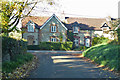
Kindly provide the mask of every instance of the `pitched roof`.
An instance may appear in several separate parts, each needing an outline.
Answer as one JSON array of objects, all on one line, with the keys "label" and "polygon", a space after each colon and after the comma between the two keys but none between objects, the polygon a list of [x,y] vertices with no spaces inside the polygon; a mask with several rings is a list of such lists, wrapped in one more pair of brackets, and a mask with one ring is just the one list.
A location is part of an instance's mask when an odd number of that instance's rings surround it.
[{"label": "pitched roof", "polygon": [[[64,23],[62,22],[65,26],[67,29],[72,30],[72,27],[78,25],[76,26],[80,27],[81,30],[101,30],[101,28],[103,25],[103,24],[107,23],[109,27],[110,25],[106,20],[105,18],[89,18],[75,17],[68,17],[66,18],[67,22],[68,23]],[[32,17],[27,17],[22,20],[22,28],[26,27],[25,26],[30,20],[36,24],[36,28],[41,28],[50,18],[51,17],[43,16],[42,17],[36,16],[30,16]],[[59,18],[58,20],[60,21]]]},{"label": "pitched roof", "polygon": [[55,14],[54,14],[41,26],[40,29],[42,29],[54,16],[55,18],[67,31],[67,28],[65,26]]},{"label": "pitched roof", "polygon": [[62,22],[63,21],[59,21],[61,20],[54,14],[50,17],[46,17],[46,16],[41,17],[35,16],[31,16],[27,17],[22,20],[22,28],[25,28],[27,23],[30,21],[34,22],[35,23],[35,27],[38,28],[42,29],[47,22],[53,17],[55,17],[66,30],[67,30],[67,29]]},{"label": "pitched roof", "polygon": [[45,20],[46,22],[49,17],[44,16],[42,17],[34,16],[30,16],[25,18],[22,20],[22,28],[24,28],[27,23],[31,20],[33,22],[39,27],[41,27],[45,22]]},{"label": "pitched roof", "polygon": [[80,27],[81,30],[101,30],[100,26],[101,28],[104,23],[105,23],[109,24],[108,23],[105,18],[82,18],[72,17],[68,17],[67,20],[68,23],[65,24],[68,29],[72,29],[72,27],[76,25]]}]

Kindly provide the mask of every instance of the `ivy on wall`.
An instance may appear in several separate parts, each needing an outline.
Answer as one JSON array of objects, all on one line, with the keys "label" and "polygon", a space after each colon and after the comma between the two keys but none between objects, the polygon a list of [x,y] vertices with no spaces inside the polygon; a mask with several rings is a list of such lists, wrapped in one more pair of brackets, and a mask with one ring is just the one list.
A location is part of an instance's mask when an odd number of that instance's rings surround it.
[{"label": "ivy on wall", "polygon": [[63,36],[61,32],[60,33],[59,37],[60,41],[61,43],[63,39]]},{"label": "ivy on wall", "polygon": [[73,43],[74,39],[74,35],[73,32],[67,31],[67,41],[72,41]]}]

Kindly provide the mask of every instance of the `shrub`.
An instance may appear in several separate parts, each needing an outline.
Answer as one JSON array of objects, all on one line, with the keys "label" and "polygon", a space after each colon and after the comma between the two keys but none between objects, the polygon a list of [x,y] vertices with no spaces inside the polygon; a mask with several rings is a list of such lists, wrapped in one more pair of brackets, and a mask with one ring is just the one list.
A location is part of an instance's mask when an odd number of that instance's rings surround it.
[{"label": "shrub", "polygon": [[120,44],[120,27],[117,31],[118,35],[117,34],[118,40],[118,44]]},{"label": "shrub", "polygon": [[75,51],[79,51],[83,50],[82,47],[81,45],[80,47],[72,49]]},{"label": "shrub", "polygon": [[40,44],[38,45],[29,45],[27,46],[28,50],[71,50],[72,48],[73,42],[40,42]]},{"label": "shrub", "polygon": [[79,51],[86,50],[88,48],[85,46],[81,46],[79,47],[74,49],[75,51]]},{"label": "shrub", "polygon": [[3,36],[2,37],[2,57],[3,57],[7,54],[11,55],[10,56],[10,60],[11,59],[16,55],[19,54],[23,54],[27,52],[27,42],[26,41],[14,39],[9,37]]},{"label": "shrub", "polygon": [[73,32],[69,32],[69,29],[67,32],[67,37],[68,35],[67,40],[68,41],[72,41],[73,43],[74,39],[74,33]]},{"label": "shrub", "polygon": [[94,37],[92,40],[92,46],[97,45],[95,44],[100,44],[108,41],[110,39],[103,37]]},{"label": "shrub", "polygon": [[71,42],[64,42],[60,44],[62,45],[61,46],[60,50],[71,50],[72,48],[73,43]]}]

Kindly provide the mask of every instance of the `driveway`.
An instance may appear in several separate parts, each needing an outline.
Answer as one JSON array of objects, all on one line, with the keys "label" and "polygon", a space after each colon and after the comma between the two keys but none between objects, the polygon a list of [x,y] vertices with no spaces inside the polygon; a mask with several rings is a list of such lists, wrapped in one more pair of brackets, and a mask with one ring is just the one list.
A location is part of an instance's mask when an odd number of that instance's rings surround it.
[{"label": "driveway", "polygon": [[116,78],[116,77],[113,73],[106,71],[104,71],[99,68],[93,64],[92,64],[88,62],[86,62],[81,58],[77,56],[71,54],[81,54],[81,52],[75,52],[55,51],[51,52],[53,51],[29,51],[27,52],[31,52],[38,57],[39,61],[38,66],[35,70],[32,71],[29,77],[30,78]]}]

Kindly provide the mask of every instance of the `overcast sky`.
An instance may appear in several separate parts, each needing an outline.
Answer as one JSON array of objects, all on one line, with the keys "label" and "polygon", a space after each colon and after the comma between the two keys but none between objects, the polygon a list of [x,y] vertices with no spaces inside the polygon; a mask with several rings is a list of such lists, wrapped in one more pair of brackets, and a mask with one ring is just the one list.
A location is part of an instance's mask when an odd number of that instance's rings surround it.
[{"label": "overcast sky", "polygon": [[60,15],[64,10],[65,16],[71,16],[86,17],[94,17],[103,18],[109,16],[116,18],[118,17],[118,3],[120,0],[55,0],[55,3],[57,4],[50,6],[52,5],[48,5],[43,2],[44,3],[38,3],[33,14],[37,16],[46,15],[50,16],[51,15],[54,13],[58,15]]}]

